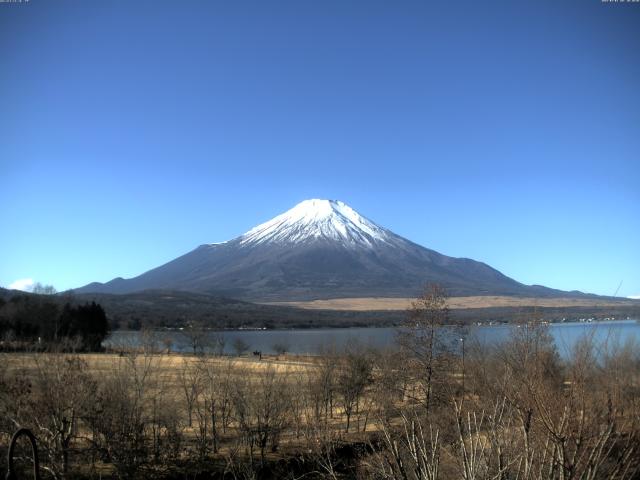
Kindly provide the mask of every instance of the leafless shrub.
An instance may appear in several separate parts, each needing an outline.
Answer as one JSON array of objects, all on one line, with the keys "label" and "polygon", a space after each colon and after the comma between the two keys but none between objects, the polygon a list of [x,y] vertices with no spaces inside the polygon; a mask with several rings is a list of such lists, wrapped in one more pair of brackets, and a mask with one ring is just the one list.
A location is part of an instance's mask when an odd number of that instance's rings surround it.
[{"label": "leafless shrub", "polygon": [[11,375],[3,375],[0,398],[0,412],[5,421],[2,429],[7,437],[18,428],[28,428],[37,436],[43,458],[40,466],[54,478],[66,478],[70,471],[70,457],[74,444],[79,437],[78,426],[79,420],[91,397],[95,385],[87,372],[86,364],[78,356],[63,354],[47,356],[46,362],[40,355],[31,355],[27,357],[30,374],[23,370],[16,371]]},{"label": "leafless shrub", "polygon": [[196,411],[198,418],[198,436],[199,451],[201,458],[210,450],[214,453],[218,452],[221,434],[226,431],[230,417],[231,401],[231,374],[235,368],[232,361],[221,363],[204,355],[199,361],[197,365],[200,386],[196,402]]},{"label": "leafless shrub", "polygon": [[157,465],[169,465],[176,462],[180,457],[183,445],[184,435],[184,423],[179,413],[178,403],[175,398],[169,395],[158,395],[151,398],[151,411],[148,425],[146,429],[150,438],[150,448],[154,463]]},{"label": "leafless shrub", "polygon": [[139,355],[131,353],[116,360],[109,375],[101,379],[92,405],[87,414],[87,420],[92,433],[93,445],[103,458],[114,465],[118,478],[125,479],[133,478],[140,469],[148,464],[150,459],[151,447],[149,440],[149,432],[152,422],[149,412],[158,392],[158,386],[155,367],[157,359],[151,354]]},{"label": "leafless shrub", "polygon": [[317,368],[307,376],[308,390],[315,420],[317,422],[322,421],[326,424],[333,415],[333,408],[336,389],[336,373],[339,360],[338,354],[332,346],[321,350],[319,354],[319,360]]},{"label": "leafless shrub", "polygon": [[290,349],[290,347],[287,343],[283,341],[275,342],[272,346],[272,350],[279,356],[285,355]]},{"label": "leafless shrub", "polygon": [[[379,352],[352,343],[342,352],[327,348],[318,358],[293,363],[291,370],[282,369],[282,362],[251,362],[251,359],[227,360],[206,353],[182,358],[163,356],[154,345],[158,342],[140,342],[120,355],[98,359],[101,369],[90,369],[79,355],[53,352],[13,355],[11,364],[0,362],[0,444],[20,425],[36,432],[45,458],[43,464],[50,477],[67,478],[80,473],[74,467],[83,461],[94,464],[96,477],[112,466],[114,475],[121,479],[151,477],[182,464],[197,465],[199,473],[221,466],[227,478],[257,478],[272,468],[276,456],[295,458],[305,467],[299,478],[461,479],[465,480],[618,480],[637,478],[640,456],[640,353],[635,343],[609,338],[605,343],[586,337],[566,357],[560,357],[550,337],[547,326],[534,320],[513,327],[513,334],[498,346],[467,341],[464,369],[455,349],[439,346],[445,304],[435,297],[422,306],[423,321],[414,338],[405,337],[400,351]],[[370,441],[365,451],[348,452],[349,444]],[[350,471],[354,454],[358,458],[359,472]],[[106,368],[100,362],[110,357],[112,364]]]},{"label": "leafless shrub", "polygon": [[186,410],[188,421],[188,426],[192,428],[193,422],[193,411],[199,395],[202,389],[202,369],[188,358],[184,358],[178,372],[178,379],[185,403]]},{"label": "leafless shrub", "polygon": [[380,428],[382,441],[382,445],[374,448],[374,452],[365,463],[366,470],[370,476],[382,479],[405,480],[436,480],[440,474],[441,442],[438,429],[431,424],[420,418],[417,409],[402,409],[400,413],[401,425],[396,428],[383,421]]},{"label": "leafless shrub", "polygon": [[359,345],[355,344],[351,344],[347,348],[343,357],[337,373],[336,388],[346,420],[346,425],[345,429],[348,434],[349,431],[352,415],[359,412],[360,403],[365,390],[372,380],[372,369],[373,365],[371,357],[367,351]]},{"label": "leafless shrub", "polygon": [[235,382],[232,397],[234,408],[234,413],[242,435],[244,443],[248,450],[249,458],[253,461],[254,449],[259,448],[261,463],[264,464],[266,447],[270,445],[273,452],[277,451],[281,434],[289,424],[289,411],[291,400],[289,394],[287,376],[281,373],[277,374],[275,370],[270,367],[260,375],[255,384],[239,377]]},{"label": "leafless shrub", "polygon": [[237,355],[240,356],[244,355],[249,349],[249,344],[241,338],[237,337],[232,343],[232,346]]},{"label": "leafless shrub", "polygon": [[191,348],[194,355],[201,354],[204,352],[208,343],[208,333],[201,322],[190,322],[182,332]]}]

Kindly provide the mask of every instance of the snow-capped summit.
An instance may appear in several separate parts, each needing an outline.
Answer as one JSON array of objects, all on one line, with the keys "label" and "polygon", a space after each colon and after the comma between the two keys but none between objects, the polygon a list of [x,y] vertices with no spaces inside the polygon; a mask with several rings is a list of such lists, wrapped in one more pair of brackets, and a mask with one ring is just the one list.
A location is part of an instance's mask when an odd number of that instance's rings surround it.
[{"label": "snow-capped summit", "polygon": [[344,245],[353,246],[365,246],[370,247],[379,242],[386,242],[390,236],[390,232],[362,216],[345,203],[335,200],[312,199],[303,201],[284,213],[262,224],[255,227],[240,237],[240,243],[244,245],[260,244],[269,242],[282,243],[301,243],[318,240],[338,241]]},{"label": "snow-capped summit", "polygon": [[301,202],[289,210],[235,238],[222,243],[202,245],[180,257],[131,279],[115,279],[104,284],[93,283],[81,288],[78,292],[126,293],[152,289],[213,293],[241,299],[262,301],[352,297],[414,297],[426,282],[436,282],[444,286],[452,296],[487,295],[554,296],[559,292],[539,287],[525,286],[483,263],[464,258],[452,258],[416,244],[374,223],[341,201],[313,199]]}]

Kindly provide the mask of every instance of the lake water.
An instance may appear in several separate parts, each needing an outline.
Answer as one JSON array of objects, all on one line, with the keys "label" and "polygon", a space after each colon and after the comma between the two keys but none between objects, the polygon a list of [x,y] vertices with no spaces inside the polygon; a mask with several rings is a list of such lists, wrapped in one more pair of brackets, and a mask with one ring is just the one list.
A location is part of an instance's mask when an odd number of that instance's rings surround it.
[{"label": "lake water", "polygon": [[[323,347],[332,346],[340,348],[355,340],[361,344],[379,348],[392,347],[396,341],[398,328],[353,328],[337,329],[326,329],[270,330],[248,330],[209,332],[211,338],[222,335],[225,343],[224,349],[225,353],[234,353],[233,343],[237,339],[243,340],[248,346],[250,351],[258,350],[264,353],[274,353],[274,345],[279,344],[286,345],[288,352],[298,354],[319,354]],[[549,324],[549,330],[561,356],[566,356],[580,339],[591,335],[596,343],[615,342],[622,344],[628,341],[640,341],[640,323],[636,320],[611,321]],[[484,343],[497,343],[508,339],[513,328],[518,328],[510,325],[489,325],[469,327],[466,334],[470,341],[476,339]],[[161,349],[164,340],[170,338],[172,345],[172,351],[191,351],[189,341],[181,331],[159,331],[153,333],[153,339]],[[105,346],[140,345],[141,337],[139,332],[131,331],[116,331],[104,342]]]}]

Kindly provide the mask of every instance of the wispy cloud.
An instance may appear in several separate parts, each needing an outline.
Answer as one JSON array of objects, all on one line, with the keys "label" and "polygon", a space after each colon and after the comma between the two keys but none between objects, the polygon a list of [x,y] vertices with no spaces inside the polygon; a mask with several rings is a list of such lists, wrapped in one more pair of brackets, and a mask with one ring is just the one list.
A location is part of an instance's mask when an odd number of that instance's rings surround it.
[{"label": "wispy cloud", "polygon": [[33,289],[34,283],[35,283],[33,279],[29,278],[24,278],[26,279],[19,279],[10,284],[10,285],[6,288],[11,289],[26,291],[30,291]]},{"label": "wispy cloud", "polygon": [[640,294],[636,295],[632,295],[627,297],[627,298],[632,299],[640,299]]}]

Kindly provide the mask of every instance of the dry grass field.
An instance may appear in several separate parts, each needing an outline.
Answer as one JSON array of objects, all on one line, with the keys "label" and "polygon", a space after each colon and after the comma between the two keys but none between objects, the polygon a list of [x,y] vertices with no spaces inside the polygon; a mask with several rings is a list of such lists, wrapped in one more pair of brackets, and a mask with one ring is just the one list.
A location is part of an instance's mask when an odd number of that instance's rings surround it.
[{"label": "dry grass field", "polygon": [[[56,478],[112,478],[131,480],[142,478],[197,478],[270,480],[275,478],[346,479],[430,480],[456,478],[527,478],[531,480],[566,478],[629,480],[640,474],[640,407],[636,399],[640,383],[640,358],[636,344],[604,345],[586,336],[569,358],[560,358],[546,323],[534,320],[521,323],[501,345],[472,345],[461,352],[437,340],[446,315],[446,298],[436,286],[415,302],[415,325],[400,338],[397,349],[377,351],[355,343],[339,348],[328,348],[320,355],[221,356],[171,353],[147,339],[136,345],[121,345],[113,352],[71,354],[54,346],[49,351],[0,353],[0,459],[15,429],[23,426],[35,432],[43,453],[43,466]],[[405,476],[405,468],[441,471],[440,476]],[[482,465],[482,475],[464,476],[478,465]],[[545,475],[530,475],[532,467]]]},{"label": "dry grass field", "polygon": [[[122,369],[133,357],[138,368],[142,369],[147,365],[151,366],[155,374],[165,381],[165,386],[172,386],[177,390],[167,392],[179,396],[179,374],[187,367],[197,367],[202,361],[202,357],[180,353],[144,355],[126,355],[122,356],[116,353],[80,353],[73,356],[79,356],[86,364],[89,373],[98,377],[105,376]],[[261,360],[252,356],[244,356],[238,357],[226,356],[222,357],[206,356],[206,362],[220,369],[230,367],[233,372],[244,375],[249,374],[257,376],[273,369],[276,373],[293,377],[297,374],[303,374],[312,373],[317,367],[318,358],[314,356],[305,356],[288,354],[283,356],[271,355],[263,355]],[[19,370],[27,373],[36,371],[40,365],[48,362],[48,355],[57,357],[61,354],[31,353],[0,354],[0,358],[7,372]]]},{"label": "dry grass field", "polygon": [[[62,358],[78,358],[83,362],[85,373],[96,379],[105,379],[120,373],[131,376],[145,376],[150,389],[162,394],[165,399],[171,399],[179,406],[182,422],[186,421],[185,389],[193,388],[192,384],[199,384],[197,390],[201,393],[206,389],[201,385],[207,382],[201,373],[205,369],[209,369],[219,377],[227,377],[231,382],[244,381],[253,386],[270,374],[274,374],[282,387],[286,387],[289,393],[296,391],[298,395],[305,396],[308,380],[316,376],[323,367],[323,358],[316,355],[262,355],[261,359],[250,354],[243,356],[201,356],[179,353],[149,353],[129,351],[122,355],[118,353],[77,353],[73,354],[17,352],[13,353],[0,353],[0,360],[3,364],[4,375],[21,374],[34,379],[46,371],[49,364],[59,364]],[[337,429],[344,429],[343,412],[337,402],[333,409],[331,425]],[[187,432],[193,434],[196,427],[195,423]]]},{"label": "dry grass field", "polygon": [[[222,462],[237,462],[239,458],[261,456],[264,462],[289,458],[293,452],[309,450],[309,443],[320,441],[310,394],[322,369],[322,359],[316,356],[274,355],[230,357],[202,356],[128,351],[124,353],[88,353],[72,354],[29,352],[0,353],[0,376],[5,379],[25,379],[33,385],[48,384],[51,378],[60,394],[66,389],[65,382],[74,382],[75,374],[71,373],[63,380],[67,360],[78,359],[82,371],[98,389],[87,397],[99,402],[105,398],[116,404],[116,412],[111,412],[116,426],[140,409],[137,414],[144,418],[146,442],[154,446],[165,441],[171,427],[180,437],[176,459],[199,459],[212,455]],[[344,407],[332,393],[331,412],[326,415],[327,441],[357,439],[377,428],[368,411],[372,396],[368,394],[358,402],[362,410],[352,414],[350,431],[345,431],[346,421]],[[91,420],[80,414],[75,432],[77,450],[90,451],[94,443],[82,439],[91,436]],[[117,466],[94,461],[92,469],[106,476],[120,476]],[[137,407],[120,419],[117,404],[132,401]],[[70,409],[55,403],[51,408],[65,415]],[[0,450],[11,432],[11,426],[8,432],[0,433]],[[104,390],[123,388],[123,392],[113,395]],[[28,402],[31,395],[27,396],[15,403]],[[76,463],[83,464],[88,460],[76,458]],[[78,467],[86,475],[89,467]],[[215,427],[211,424],[213,414],[217,423]],[[17,380],[7,384],[24,384]],[[37,432],[39,423],[31,425]],[[35,400],[41,405],[49,401]],[[28,423],[32,418],[20,420]]]},{"label": "dry grass field", "polygon": [[[637,301],[625,299],[604,301],[599,299],[583,298],[543,298],[496,296],[470,296],[466,297],[449,297],[448,302],[449,309],[465,309],[503,307],[600,307],[630,305],[638,305]],[[271,302],[267,304],[274,305],[294,306],[307,309],[361,311],[391,311],[406,310],[414,299],[408,298],[365,297],[363,298],[348,298],[290,302]]]},{"label": "dry grass field", "polygon": [[[597,345],[586,343],[566,362],[557,356],[545,325],[525,324],[499,349],[469,349],[465,357],[412,353],[425,344],[421,336],[407,337],[404,350],[379,352],[355,348],[313,356],[223,357],[167,353],[148,350],[95,354],[37,353],[0,353],[0,454],[7,451],[8,439],[17,426],[25,426],[37,433],[44,466],[60,478],[73,478],[59,472],[73,472],[74,478],[160,478],[273,479],[277,478],[344,479],[383,478],[401,480],[404,466],[442,471],[441,476],[416,478],[500,478],[500,473],[509,472],[503,478],[569,478],[630,480],[640,474],[640,435],[637,393],[640,383],[640,357],[634,347],[623,347],[606,352],[602,362],[592,362]],[[464,477],[473,465],[483,465],[483,476]],[[548,475],[525,475],[529,464]],[[595,473],[591,475],[562,476],[568,471]]]}]

